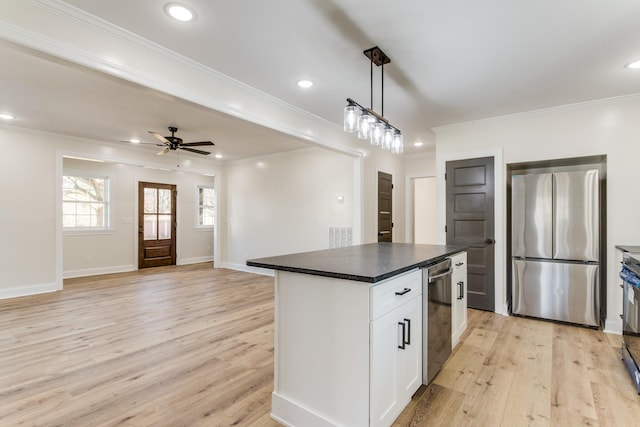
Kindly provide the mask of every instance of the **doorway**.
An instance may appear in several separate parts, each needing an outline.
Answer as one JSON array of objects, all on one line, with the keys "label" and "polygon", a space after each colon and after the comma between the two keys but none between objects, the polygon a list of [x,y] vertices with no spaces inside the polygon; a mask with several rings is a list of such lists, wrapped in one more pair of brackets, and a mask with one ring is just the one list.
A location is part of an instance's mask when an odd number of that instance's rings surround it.
[{"label": "doorway", "polygon": [[495,207],[494,156],[446,162],[446,244],[467,246],[468,288],[468,307],[490,311],[495,311],[495,239],[494,213]]},{"label": "doorway", "polygon": [[411,179],[411,186],[413,207],[412,212],[412,228],[413,232],[412,241],[417,244],[438,244],[438,230],[437,226],[438,220],[437,185],[437,181],[436,177],[421,177]]},{"label": "doorway", "polygon": [[393,175],[378,171],[378,202],[377,206],[378,238],[378,242],[392,242],[392,230],[393,226],[392,217],[392,193],[393,187],[392,180],[392,176]]},{"label": "doorway", "polygon": [[176,265],[176,186],[171,184],[164,184],[144,182],[139,182],[138,202],[138,269],[144,268],[171,265]]}]

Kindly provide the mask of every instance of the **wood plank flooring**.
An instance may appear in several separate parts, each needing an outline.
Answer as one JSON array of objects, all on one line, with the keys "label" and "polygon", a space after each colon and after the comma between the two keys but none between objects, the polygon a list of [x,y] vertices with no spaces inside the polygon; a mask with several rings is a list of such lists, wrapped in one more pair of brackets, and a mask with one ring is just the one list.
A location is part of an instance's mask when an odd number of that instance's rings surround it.
[{"label": "wood plank flooring", "polygon": [[[0,426],[278,426],[269,416],[273,376],[273,278],[213,268],[210,263],[186,266],[157,268],[128,273],[67,280],[63,292],[0,301]],[[546,322],[469,310],[469,326],[449,361],[430,386],[421,388],[394,426],[530,426],[572,426],[576,425],[627,426],[640,424],[640,397],[636,394],[619,356],[620,337],[592,330]]]}]

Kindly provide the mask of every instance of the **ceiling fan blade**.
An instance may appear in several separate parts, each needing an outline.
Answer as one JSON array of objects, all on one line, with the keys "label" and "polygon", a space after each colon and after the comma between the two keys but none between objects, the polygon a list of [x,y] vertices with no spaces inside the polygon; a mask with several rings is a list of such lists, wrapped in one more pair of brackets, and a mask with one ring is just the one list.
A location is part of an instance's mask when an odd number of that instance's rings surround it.
[{"label": "ceiling fan blade", "polygon": [[204,155],[208,155],[211,154],[210,152],[194,149],[181,146],[180,148],[183,150],[195,153]]},{"label": "ceiling fan blade", "polygon": [[163,144],[149,143],[144,142],[140,142],[134,143],[130,141],[129,141],[122,140],[118,142],[124,143],[135,146],[140,145],[147,145],[160,146],[164,146]]},{"label": "ceiling fan blade", "polygon": [[195,142],[185,143],[179,144],[182,146],[211,146],[215,145],[213,142],[209,141],[201,141],[199,142]]},{"label": "ceiling fan blade", "polygon": [[157,153],[158,156],[166,155],[165,154],[170,151],[170,148],[168,147],[163,148],[160,152]]},{"label": "ceiling fan blade", "polygon": [[147,132],[154,136],[161,141],[166,144],[168,144],[170,143],[165,137],[160,134],[156,132],[150,131]]}]

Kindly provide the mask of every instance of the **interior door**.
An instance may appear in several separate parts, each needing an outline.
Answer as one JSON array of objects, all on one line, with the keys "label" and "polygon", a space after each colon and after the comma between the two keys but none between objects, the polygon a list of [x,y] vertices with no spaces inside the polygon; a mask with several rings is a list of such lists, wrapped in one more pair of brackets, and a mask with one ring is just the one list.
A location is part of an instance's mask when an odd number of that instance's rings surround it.
[{"label": "interior door", "polygon": [[446,162],[446,244],[451,245],[459,245],[468,246],[467,255],[467,282],[468,307],[491,311],[495,311],[494,251],[494,157],[488,157]]},{"label": "interior door", "polygon": [[378,242],[392,242],[392,230],[393,226],[392,219],[392,192],[393,188],[392,179],[392,175],[382,172],[378,172]]},{"label": "interior door", "polygon": [[139,205],[138,222],[139,226],[138,241],[139,245],[138,258],[138,268],[156,267],[176,264],[176,185],[143,182],[139,182]]}]

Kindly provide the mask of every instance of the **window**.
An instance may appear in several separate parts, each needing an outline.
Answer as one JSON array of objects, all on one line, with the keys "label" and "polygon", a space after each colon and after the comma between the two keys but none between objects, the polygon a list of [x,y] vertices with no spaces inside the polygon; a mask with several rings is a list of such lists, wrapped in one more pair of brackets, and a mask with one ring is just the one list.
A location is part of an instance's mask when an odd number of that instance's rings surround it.
[{"label": "window", "polygon": [[215,191],[213,187],[198,186],[198,227],[213,227],[215,224]]},{"label": "window", "polygon": [[62,196],[63,206],[62,210],[63,228],[76,229],[105,229],[109,227],[109,179],[104,177],[71,176],[65,175],[63,178],[63,187]]}]

